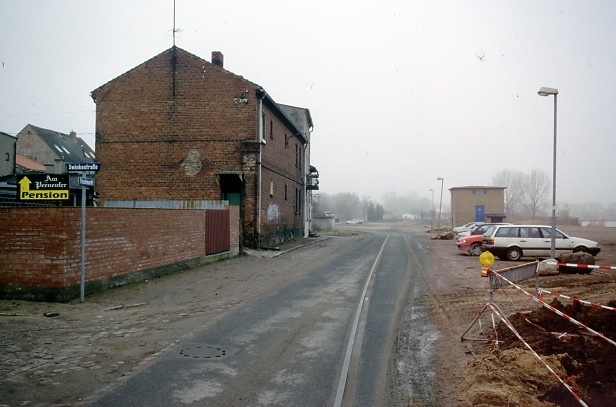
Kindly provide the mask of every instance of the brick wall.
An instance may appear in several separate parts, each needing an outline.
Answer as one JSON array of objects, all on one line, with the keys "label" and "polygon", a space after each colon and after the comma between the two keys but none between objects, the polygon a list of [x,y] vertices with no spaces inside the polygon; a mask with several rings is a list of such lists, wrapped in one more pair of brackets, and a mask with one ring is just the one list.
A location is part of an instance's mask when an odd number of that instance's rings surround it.
[{"label": "brick wall", "polygon": [[[96,154],[102,168],[97,175],[97,190],[103,200],[160,199],[189,200],[218,200],[222,196],[216,175],[222,171],[240,171],[242,166],[241,141],[257,139],[257,103],[255,96],[256,85],[178,48],[171,48],[94,91],[96,107]],[[247,103],[235,101],[243,92],[247,97]]]},{"label": "brick wall", "polygon": [[265,245],[276,245],[285,241],[303,237],[303,214],[305,209],[303,206],[305,189],[304,180],[304,148],[303,143],[289,127],[285,124],[285,120],[275,110],[265,107],[265,132],[264,136],[266,143],[262,149],[262,173],[261,194],[262,198],[261,213],[261,243]]},{"label": "brick wall", "polygon": [[[229,207],[231,248],[229,252],[209,258],[204,254],[205,242],[205,210],[193,210],[88,208],[86,212],[86,249],[85,276],[86,290],[90,292],[160,274],[164,274],[210,261],[235,255],[239,252],[239,211],[237,207]],[[62,208],[0,208],[2,223],[0,230],[0,297],[45,300],[67,300],[78,296],[81,270],[81,208]]]}]

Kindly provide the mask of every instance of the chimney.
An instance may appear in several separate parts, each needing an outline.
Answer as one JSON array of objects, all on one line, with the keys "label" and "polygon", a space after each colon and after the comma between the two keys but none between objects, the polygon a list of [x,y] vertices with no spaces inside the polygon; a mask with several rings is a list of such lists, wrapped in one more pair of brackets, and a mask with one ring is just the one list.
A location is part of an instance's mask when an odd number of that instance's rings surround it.
[{"label": "chimney", "polygon": [[221,67],[219,68],[224,68],[224,57],[221,51],[213,51],[211,60],[212,64]]},{"label": "chimney", "polygon": [[72,140],[76,140],[77,138],[76,132],[72,130],[70,133],[70,136]]}]

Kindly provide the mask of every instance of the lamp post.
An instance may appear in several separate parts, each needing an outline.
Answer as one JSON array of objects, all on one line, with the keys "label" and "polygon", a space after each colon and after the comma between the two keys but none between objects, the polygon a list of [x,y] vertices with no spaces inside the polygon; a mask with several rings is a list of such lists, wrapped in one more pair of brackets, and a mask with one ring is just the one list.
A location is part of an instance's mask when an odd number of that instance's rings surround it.
[{"label": "lamp post", "polygon": [[556,223],[556,163],[557,141],[557,101],[558,89],[543,87],[538,90],[538,95],[543,96],[554,96],[554,125],[553,154],[553,158],[552,193],[552,217],[551,250],[550,252],[551,258],[555,258],[555,245]]},{"label": "lamp post", "polygon": [[438,178],[436,179],[441,181],[441,189],[439,207],[438,228],[438,230],[440,230],[440,226],[442,207],[442,202],[443,186],[444,178],[442,177],[436,177]]},{"label": "lamp post", "polygon": [[432,208],[430,217],[431,223],[431,231],[433,230],[433,226],[434,208],[434,189],[430,189],[429,191],[431,191],[432,195]]}]

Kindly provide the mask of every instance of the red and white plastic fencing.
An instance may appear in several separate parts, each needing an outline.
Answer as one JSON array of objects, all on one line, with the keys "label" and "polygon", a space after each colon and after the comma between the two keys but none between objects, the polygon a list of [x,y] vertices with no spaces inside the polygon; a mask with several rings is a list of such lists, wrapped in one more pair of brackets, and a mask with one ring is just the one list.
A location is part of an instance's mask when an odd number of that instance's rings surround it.
[{"label": "red and white plastic fencing", "polygon": [[565,263],[552,261],[548,261],[545,263],[550,264],[555,264],[559,266],[563,266],[576,268],[591,269],[616,270],[616,266],[598,265],[579,264],[573,263]]},{"label": "red and white plastic fencing", "polygon": [[[599,304],[554,292],[538,288],[539,298],[528,292],[518,285],[498,273],[493,272],[492,275],[503,280],[523,293],[544,307],[571,322],[579,327],[584,329],[599,337],[609,343],[616,346],[616,342],[608,338],[604,335],[590,328],[584,324],[567,315],[546,303],[541,299],[541,293],[547,293],[591,306],[614,311],[615,308]],[[496,314],[500,316],[502,321],[533,354],[565,387],[582,406],[587,406],[583,400],[576,394],[574,389],[561,378],[557,374],[541,357],[522,337],[511,323],[494,304],[490,303],[488,305],[492,311],[492,315]],[[597,268],[606,268],[606,266],[599,266]]]},{"label": "red and white plastic fencing", "polygon": [[493,273],[500,278],[501,278],[520,291],[541,305],[545,307],[560,316],[571,322],[581,328],[586,330],[591,333],[598,336],[616,347],[616,342],[608,338],[604,335],[590,328],[584,324],[567,315],[546,303],[541,299],[536,297],[532,294],[526,291],[521,287],[502,276],[498,275],[498,273]]},{"label": "red and white plastic fencing", "polygon": [[568,385],[565,380],[561,379],[558,375],[541,357],[522,337],[508,319],[502,316],[500,312],[493,304],[489,304],[493,314],[495,313],[501,316],[501,319],[507,326],[518,338],[549,371],[560,381],[576,400],[583,406],[588,407],[588,406],[575,392],[572,386]]},{"label": "red and white plastic fencing", "polygon": [[555,291],[551,291],[539,288],[539,293],[540,295],[544,293],[550,295],[567,299],[571,301],[581,303],[593,307],[605,309],[611,311],[616,311],[616,308],[608,306],[601,304],[595,303],[577,298],[577,297],[568,296],[561,293]]}]

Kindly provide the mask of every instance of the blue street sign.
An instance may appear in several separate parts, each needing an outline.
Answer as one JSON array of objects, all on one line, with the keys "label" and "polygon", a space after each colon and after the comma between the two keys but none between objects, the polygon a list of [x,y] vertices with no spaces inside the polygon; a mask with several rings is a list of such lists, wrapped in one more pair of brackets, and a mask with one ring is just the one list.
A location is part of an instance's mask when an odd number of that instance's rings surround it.
[{"label": "blue street sign", "polygon": [[78,172],[95,171],[99,171],[100,169],[100,163],[96,162],[86,162],[82,163],[67,163],[66,166],[67,172]]},{"label": "blue street sign", "polygon": [[94,179],[85,177],[79,177],[78,180],[80,186],[94,187]]}]

